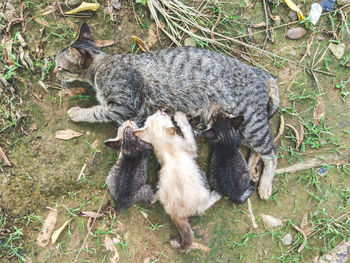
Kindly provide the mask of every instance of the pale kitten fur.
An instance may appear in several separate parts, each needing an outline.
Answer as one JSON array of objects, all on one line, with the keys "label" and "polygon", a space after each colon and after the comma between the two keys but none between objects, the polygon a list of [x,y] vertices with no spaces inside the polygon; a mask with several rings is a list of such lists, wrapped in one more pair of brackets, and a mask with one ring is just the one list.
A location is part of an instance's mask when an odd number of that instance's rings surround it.
[{"label": "pale kitten fur", "polygon": [[189,216],[201,214],[221,197],[217,192],[210,192],[206,178],[204,174],[200,169],[195,161],[197,148],[192,129],[184,113],[180,112],[175,113],[174,119],[181,130],[183,137],[175,133],[175,129],[170,117],[164,112],[158,110],[156,113],[148,117],[143,128],[136,131],[134,134],[144,141],[152,144],[155,153],[161,165],[159,176],[158,190],[155,197],[163,204],[165,210],[170,216],[180,233],[181,237],[181,242],[174,239],[170,242],[172,246],[183,251],[190,249],[193,241],[193,234],[188,221]]}]

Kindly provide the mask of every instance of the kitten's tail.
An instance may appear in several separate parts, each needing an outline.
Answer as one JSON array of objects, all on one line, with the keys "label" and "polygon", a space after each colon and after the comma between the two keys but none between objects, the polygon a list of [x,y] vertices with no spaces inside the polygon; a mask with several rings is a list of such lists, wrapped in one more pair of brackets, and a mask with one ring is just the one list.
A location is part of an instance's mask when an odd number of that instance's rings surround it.
[{"label": "kitten's tail", "polygon": [[191,248],[193,241],[194,238],[192,230],[187,218],[179,218],[175,216],[171,216],[172,220],[175,225],[180,233],[181,238],[181,242],[180,242],[176,239],[172,239],[170,242],[173,248],[179,249],[180,251],[185,252]]}]

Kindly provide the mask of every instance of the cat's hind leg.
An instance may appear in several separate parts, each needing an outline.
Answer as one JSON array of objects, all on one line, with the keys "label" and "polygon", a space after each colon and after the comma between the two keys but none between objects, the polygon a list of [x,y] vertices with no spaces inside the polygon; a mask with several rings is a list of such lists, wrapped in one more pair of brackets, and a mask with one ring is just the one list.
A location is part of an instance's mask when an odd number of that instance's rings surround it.
[{"label": "cat's hind leg", "polygon": [[139,201],[143,200],[148,202],[151,203],[154,198],[154,196],[152,188],[147,184],[144,185],[138,189],[134,195],[133,199],[133,203],[137,203]]},{"label": "cat's hind leg", "polygon": [[241,131],[245,139],[252,149],[262,158],[264,166],[262,174],[260,178],[260,182],[258,187],[258,191],[259,195],[262,199],[267,199],[271,196],[272,192],[272,187],[274,175],[277,164],[277,153],[274,144],[272,135],[270,131],[267,114],[260,114],[262,115],[251,116],[248,122]]}]

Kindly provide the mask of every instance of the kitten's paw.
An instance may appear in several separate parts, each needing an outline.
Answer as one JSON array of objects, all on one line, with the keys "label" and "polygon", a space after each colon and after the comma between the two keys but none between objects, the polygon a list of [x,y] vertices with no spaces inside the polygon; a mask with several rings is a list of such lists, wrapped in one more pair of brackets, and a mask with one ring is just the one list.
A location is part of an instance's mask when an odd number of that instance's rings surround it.
[{"label": "kitten's paw", "polygon": [[80,107],[73,107],[71,108],[67,111],[67,113],[72,121],[77,122],[84,121],[81,118],[81,113],[80,115],[81,109]]},{"label": "kitten's paw", "polygon": [[175,113],[174,118],[174,119],[178,125],[184,124],[188,123],[186,115],[182,112],[179,111]]},{"label": "kitten's paw", "polygon": [[258,191],[260,198],[265,200],[269,198],[271,196],[272,192],[272,181],[268,179],[267,180],[262,177],[259,184]]}]

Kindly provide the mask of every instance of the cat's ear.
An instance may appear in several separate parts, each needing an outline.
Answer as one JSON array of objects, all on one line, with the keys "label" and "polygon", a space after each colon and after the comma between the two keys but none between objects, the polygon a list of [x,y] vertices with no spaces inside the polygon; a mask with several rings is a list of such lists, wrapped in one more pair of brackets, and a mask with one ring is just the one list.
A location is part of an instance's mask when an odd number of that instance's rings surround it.
[{"label": "cat's ear", "polygon": [[202,136],[207,139],[212,140],[216,138],[217,137],[215,132],[211,129],[207,129],[209,130],[205,130],[202,132]]},{"label": "cat's ear", "polygon": [[144,140],[146,134],[146,130],[144,129],[138,129],[140,130],[136,130],[134,133],[134,135],[142,140]]},{"label": "cat's ear", "polygon": [[230,118],[232,126],[237,130],[241,125],[244,121],[244,116],[240,115],[235,117]]},{"label": "cat's ear", "polygon": [[170,128],[166,128],[166,133],[172,136],[174,136],[176,134],[176,130],[175,127],[168,127]]},{"label": "cat's ear", "polygon": [[79,32],[79,36],[78,36],[77,40],[82,41],[92,41],[93,43],[93,40],[91,32],[88,25],[85,23],[83,23],[80,28]]},{"label": "cat's ear", "polygon": [[75,63],[79,65],[82,65],[84,60],[84,57],[82,53],[77,49],[71,46],[69,46],[69,53],[72,58],[72,61]]},{"label": "cat's ear", "polygon": [[104,144],[114,149],[119,150],[120,150],[121,145],[121,141],[118,139],[119,140],[115,139],[110,139],[108,140],[107,140],[103,143],[106,143]]}]

